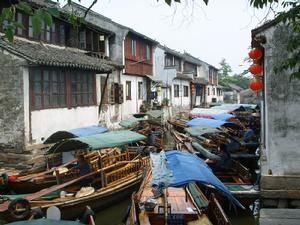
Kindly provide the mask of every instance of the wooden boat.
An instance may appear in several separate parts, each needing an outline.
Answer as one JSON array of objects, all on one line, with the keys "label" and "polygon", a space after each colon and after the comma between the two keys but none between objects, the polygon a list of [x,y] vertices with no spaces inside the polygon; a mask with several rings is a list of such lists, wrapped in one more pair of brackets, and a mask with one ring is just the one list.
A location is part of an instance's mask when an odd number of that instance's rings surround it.
[{"label": "wooden boat", "polygon": [[[0,204],[0,217],[13,217],[18,218],[27,217],[28,209],[40,208],[43,210],[51,206],[56,206],[62,211],[62,218],[67,219],[71,218],[83,211],[86,205],[89,205],[94,211],[110,205],[130,195],[138,186],[141,182],[144,175],[144,170],[149,166],[149,157],[141,157],[135,152],[130,152],[126,151],[111,157],[106,157],[105,160],[101,160],[101,157],[95,157],[95,155],[88,155],[90,164],[93,169],[92,173],[66,181],[69,177],[74,175],[72,173],[60,174],[57,178],[61,183],[35,193],[28,195],[21,199],[17,199]],[[90,187],[80,189],[76,184],[81,181],[92,176],[93,180]],[[50,199],[41,198],[49,193],[53,192],[58,190],[64,190],[63,195],[62,196],[62,191],[59,196],[54,196]]]},{"label": "wooden boat", "polygon": [[[137,193],[132,195],[132,199],[130,211],[125,225],[132,225],[137,224],[144,225],[185,224],[225,225],[229,225],[230,223],[220,204],[212,193],[211,198],[209,201],[198,188],[198,193],[191,193],[188,188],[181,188],[169,187],[165,190],[164,194],[157,197],[153,196],[151,185],[151,176],[148,175],[140,189]],[[200,195],[204,204],[197,204],[195,200],[199,201]]]},{"label": "wooden boat", "polygon": [[[56,206],[60,208],[63,218],[71,218],[81,212],[86,205],[90,205],[93,210],[99,209],[109,205],[131,194],[138,186],[142,179],[144,174],[144,170],[149,166],[149,157],[143,157],[136,151],[132,151],[124,149],[114,149],[106,153],[96,151],[92,151],[84,156],[92,169],[91,173],[81,176],[71,170],[64,173],[55,173],[55,177],[57,184],[48,188],[44,189],[32,194],[27,195],[21,199],[11,200],[0,204],[0,217],[19,217],[24,218],[28,216],[28,209],[33,208],[40,208],[45,209],[51,206]],[[110,147],[117,144],[122,145],[145,138],[144,136],[131,131],[126,132],[122,131],[114,136],[107,136],[108,133],[100,134],[95,137],[89,136],[89,137],[70,139],[56,146],[58,147],[49,151],[57,152],[70,150],[70,146],[76,149],[80,146],[85,149],[97,149],[105,146]],[[78,184],[88,178],[93,178],[88,188],[82,187]],[[45,198],[44,196],[58,190],[64,190],[63,195],[49,197]],[[105,139],[98,136],[106,134]],[[44,182],[49,178],[43,177]],[[107,137],[114,138],[110,141]],[[20,205],[22,206],[20,211]]]},{"label": "wooden boat", "polygon": [[[217,199],[212,195],[210,201],[208,200],[196,185],[191,186],[190,182],[195,181],[206,185],[210,185],[221,191],[232,201],[239,206],[242,207],[238,201],[231,195],[229,191],[212,173],[205,163],[195,155],[186,152],[174,151],[163,152],[163,151],[158,154],[151,154],[152,169],[145,178],[138,192],[132,196],[132,204],[127,218],[126,225],[141,224],[153,225],[168,224],[213,224],[217,225],[226,224],[230,224],[226,216]],[[154,185],[158,183],[160,185]]]},{"label": "wooden boat", "polygon": [[[143,140],[147,137],[132,131],[125,130],[121,131],[109,132],[90,136],[86,136],[77,138],[73,138],[61,141],[52,146],[48,151],[47,157],[50,155],[56,155],[66,151],[75,151],[84,150],[87,152],[92,151],[88,157],[98,158],[102,164],[100,167],[109,165],[109,162],[114,163],[108,158],[117,154],[112,148],[116,146],[122,146],[139,141]],[[59,183],[59,177],[56,177],[60,174],[61,169],[65,171],[71,169],[76,161],[77,160],[72,160],[62,165],[60,164],[63,162],[53,164],[55,165],[59,164],[60,166],[53,167],[47,170],[37,173],[33,173],[20,175],[12,177],[8,180],[10,181],[8,184],[10,190],[16,193],[22,194],[27,193],[32,193]],[[78,177],[78,174],[74,173],[65,177],[64,181],[72,180],[74,177]]]}]

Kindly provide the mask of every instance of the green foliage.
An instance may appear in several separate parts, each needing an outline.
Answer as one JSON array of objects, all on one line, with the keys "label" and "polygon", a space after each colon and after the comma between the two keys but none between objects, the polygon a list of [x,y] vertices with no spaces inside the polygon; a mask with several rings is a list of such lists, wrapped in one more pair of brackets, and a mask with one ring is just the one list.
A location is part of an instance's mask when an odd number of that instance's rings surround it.
[{"label": "green foliage", "polygon": [[[284,71],[290,71],[290,79],[300,79],[300,0],[286,0],[282,1],[281,5],[285,10],[277,16],[276,21],[285,23],[289,27],[290,27],[293,33],[292,37],[288,39],[287,46],[287,50],[289,51],[290,55],[284,62],[279,65],[275,65],[275,74]],[[275,3],[279,3],[279,0],[250,0],[250,4],[256,8],[261,8],[265,7],[269,4]]]},{"label": "green foliage", "polygon": [[[6,38],[12,43],[14,35],[16,29],[19,28],[24,29],[24,25],[16,20],[16,9],[17,9],[26,13],[32,17],[32,26],[34,35],[39,35],[41,31],[43,24],[47,25],[47,26],[51,27],[53,23],[53,17],[59,17],[61,12],[56,8],[47,8],[45,7],[35,8],[26,2],[22,1],[12,4],[7,8],[3,8],[0,17],[0,24],[3,24],[5,20],[5,25],[3,28]],[[78,26],[82,23],[84,23],[84,18],[77,16],[74,13],[67,15],[67,20],[74,26]],[[68,4],[71,4],[71,0],[68,0]]]},{"label": "green foliage", "polygon": [[223,86],[228,88],[229,86],[229,84],[235,84],[242,88],[247,89],[249,84],[249,78],[248,78],[242,75],[244,74],[238,74],[240,75],[233,74],[231,66],[227,63],[225,59],[222,59],[221,63],[220,61],[220,68],[218,72],[219,80],[219,84]]}]

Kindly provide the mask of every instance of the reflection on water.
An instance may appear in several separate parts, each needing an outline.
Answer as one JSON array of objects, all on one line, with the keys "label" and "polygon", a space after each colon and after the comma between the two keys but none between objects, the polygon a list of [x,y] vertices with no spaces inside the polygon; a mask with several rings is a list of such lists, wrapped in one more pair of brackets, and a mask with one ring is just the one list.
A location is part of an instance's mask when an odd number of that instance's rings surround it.
[{"label": "reflection on water", "polygon": [[96,225],[118,225],[123,224],[122,220],[123,220],[128,210],[129,202],[130,204],[130,199],[120,201],[117,205],[116,203],[115,205],[100,211],[96,213]]},{"label": "reflection on water", "polygon": [[[117,225],[124,224],[121,220],[125,217],[130,201],[130,199],[126,199],[128,200],[124,200],[113,206],[101,211],[97,213],[96,218],[96,225]],[[255,225],[257,224],[256,219],[252,214],[251,210],[241,210],[237,212],[232,211],[231,212],[227,214],[229,218],[232,225]]]}]

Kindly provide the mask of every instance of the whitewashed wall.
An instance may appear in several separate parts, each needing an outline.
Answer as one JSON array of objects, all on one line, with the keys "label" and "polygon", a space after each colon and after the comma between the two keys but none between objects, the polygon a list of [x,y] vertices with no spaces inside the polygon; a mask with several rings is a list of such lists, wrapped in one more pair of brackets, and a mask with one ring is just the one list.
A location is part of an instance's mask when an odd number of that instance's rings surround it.
[{"label": "whitewashed wall", "polygon": [[[184,80],[175,79],[173,80],[172,89],[172,107],[175,109],[181,110],[182,109],[190,109],[190,81]],[[174,84],[179,85],[179,97],[174,97]],[[188,86],[188,96],[186,97],[183,96],[184,92],[183,90],[183,86]]]},{"label": "whitewashed wall", "polygon": [[[148,78],[144,77],[129,75],[122,75],[121,78],[121,84],[122,82],[124,88],[123,92],[124,96],[124,102],[122,105],[122,118],[124,119],[130,117],[131,115],[139,112],[140,105],[142,104],[143,100],[146,100],[147,96],[146,83]],[[126,81],[131,81],[131,100],[126,100]],[[143,99],[138,99],[138,82],[143,82],[143,89],[142,91],[143,95]]]}]

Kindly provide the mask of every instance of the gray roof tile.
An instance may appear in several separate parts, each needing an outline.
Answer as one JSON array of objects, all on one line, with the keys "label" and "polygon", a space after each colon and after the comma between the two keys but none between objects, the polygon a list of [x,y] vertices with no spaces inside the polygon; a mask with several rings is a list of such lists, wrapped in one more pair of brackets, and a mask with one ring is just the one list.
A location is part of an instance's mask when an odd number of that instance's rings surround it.
[{"label": "gray roof tile", "polygon": [[89,56],[78,50],[74,49],[65,48],[61,48],[43,44],[42,43],[23,40],[17,39],[14,40],[14,43],[10,43],[0,38],[0,47],[18,56],[27,60],[31,64],[62,67],[75,68],[89,70],[93,70],[99,72],[110,72],[119,68],[119,69],[123,67],[122,65],[112,62],[112,61]]}]

